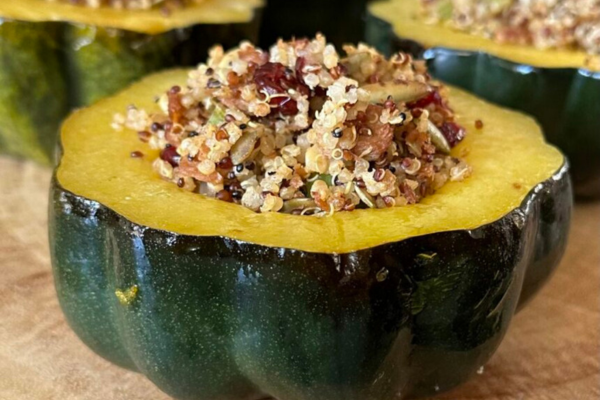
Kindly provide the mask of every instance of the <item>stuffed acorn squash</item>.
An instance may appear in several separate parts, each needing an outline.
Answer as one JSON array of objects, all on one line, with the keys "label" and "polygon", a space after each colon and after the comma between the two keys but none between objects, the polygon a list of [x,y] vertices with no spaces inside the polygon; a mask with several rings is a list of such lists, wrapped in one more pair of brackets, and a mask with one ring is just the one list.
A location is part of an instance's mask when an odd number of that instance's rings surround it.
[{"label": "stuffed acorn squash", "polygon": [[186,3],[185,8],[173,8],[167,13],[159,6],[148,9],[117,9],[106,6],[95,8],[72,4],[67,0],[21,0],[17,1],[2,1],[0,5],[0,79],[4,88],[0,94],[0,151],[31,158],[48,164],[53,151],[59,124],[70,108],[89,104],[104,96],[114,93],[128,84],[150,72],[173,65],[190,65],[198,63],[215,40],[233,45],[244,39],[253,39],[258,31],[258,21],[254,9],[260,6],[260,0],[194,0]]},{"label": "stuffed acorn squash", "polygon": [[455,88],[448,93],[427,78],[425,68],[402,53],[388,61],[364,46],[345,48],[350,53],[342,58],[319,37],[313,41],[281,42],[267,54],[246,45],[225,55],[217,49],[209,62],[193,71],[175,70],[150,76],[113,97],[71,115],[61,129],[62,156],[52,184],[50,215],[50,244],[57,293],[70,326],[95,352],[119,365],[142,373],[176,399],[384,400],[429,395],[459,385],[486,363],[501,341],[517,307],[535,293],[558,264],[565,247],[572,203],[568,167],[561,153],[547,144],[533,119],[491,105]]},{"label": "stuffed acorn squash", "polygon": [[[468,90],[492,102],[530,114],[538,120],[548,141],[559,147],[569,159],[576,194],[582,197],[598,197],[600,193],[600,91],[600,56],[588,51],[574,49],[556,48],[541,49],[530,45],[502,43],[477,35],[455,29],[447,25],[429,23],[420,8],[419,0],[392,0],[372,4],[369,8],[367,33],[368,41],[383,51],[390,52],[401,50],[410,51],[415,55],[426,59],[430,70],[435,77]],[[594,32],[589,32],[586,37],[592,44]],[[439,2],[448,6],[449,1]],[[509,1],[497,4],[516,3]]]}]

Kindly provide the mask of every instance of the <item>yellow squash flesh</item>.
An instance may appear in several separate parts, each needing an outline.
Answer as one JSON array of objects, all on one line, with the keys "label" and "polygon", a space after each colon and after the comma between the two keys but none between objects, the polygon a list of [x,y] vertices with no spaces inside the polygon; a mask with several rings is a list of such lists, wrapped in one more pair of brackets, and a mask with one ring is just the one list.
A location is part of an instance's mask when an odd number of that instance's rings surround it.
[{"label": "yellow squash flesh", "polygon": [[580,68],[590,70],[600,70],[600,62],[599,57],[589,55],[582,51],[558,49],[539,49],[529,46],[506,44],[501,44],[481,36],[471,34],[440,24],[426,24],[420,10],[420,0],[391,0],[387,1],[376,2],[370,6],[370,13],[377,17],[392,23],[394,31],[400,38],[412,40],[428,48],[435,47],[442,47],[451,49],[475,51],[482,51],[513,62],[539,67],[550,68]]},{"label": "yellow squash flesh", "polygon": [[[110,126],[115,113],[123,113],[128,105],[133,104],[150,111],[155,110],[154,96],[174,85],[185,85],[188,71],[176,70],[153,75],[134,85],[114,97],[103,100],[92,107],[75,112],[64,124],[61,133],[64,153],[56,176],[62,187],[78,195],[100,202],[135,223],[158,229],[189,235],[224,236],[262,245],[297,249],[312,252],[343,253],[397,241],[410,237],[451,230],[472,229],[497,220],[520,205],[530,190],[553,175],[565,163],[561,153],[545,143],[540,129],[532,119],[521,114],[491,105],[457,89],[450,89],[450,103],[458,115],[458,122],[469,129],[467,138],[451,152],[463,156],[473,168],[473,174],[467,181],[450,183],[418,205],[386,209],[342,212],[324,218],[300,216],[279,213],[257,214],[241,206],[209,198],[182,190],[172,183],[164,181],[152,170],[151,164],[157,153],[139,141],[134,131],[115,132]],[[130,158],[131,151],[142,151],[146,156],[142,159]],[[474,129],[474,122],[480,118],[485,124],[482,130]]]},{"label": "yellow squash flesh", "polygon": [[0,5],[0,18],[34,22],[53,21],[63,21],[103,27],[114,28],[149,34],[159,34],[173,29],[182,28],[198,24],[214,24],[243,22],[250,21],[254,14],[254,9],[262,5],[262,0],[204,0],[182,9],[173,10],[168,16],[164,15],[159,8],[144,10],[121,10],[109,8],[90,9],[62,2],[48,2],[44,0],[1,0]]}]

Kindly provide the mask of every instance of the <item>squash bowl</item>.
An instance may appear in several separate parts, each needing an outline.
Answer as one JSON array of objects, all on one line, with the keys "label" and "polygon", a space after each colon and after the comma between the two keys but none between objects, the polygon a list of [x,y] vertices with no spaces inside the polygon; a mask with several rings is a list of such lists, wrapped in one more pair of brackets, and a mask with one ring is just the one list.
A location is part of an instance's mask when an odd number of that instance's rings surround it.
[{"label": "squash bowl", "polygon": [[486,126],[470,135],[452,151],[463,154],[475,171],[467,181],[451,183],[417,205],[376,210],[358,210],[321,218],[272,213],[258,214],[240,206],[186,192],[156,176],[150,167],[151,157],[132,159],[129,154],[141,145],[132,132],[113,132],[109,127],[115,113],[134,103],[151,110],[153,94],[186,80],[186,70],[176,70],[150,76],[113,97],[73,114],[62,126],[62,156],[52,184],[50,210],[50,243],[57,294],[68,322],[84,343],[112,363],[141,373],[174,398],[196,400],[254,400],[271,397],[283,400],[376,400],[426,396],[450,389],[464,382],[488,361],[504,337],[515,311],[535,294],[555,269],[565,249],[572,206],[572,195],[567,163],[559,151],[545,143],[540,129],[531,118],[491,105],[455,88],[450,97],[460,123],[467,127],[483,116]]}]

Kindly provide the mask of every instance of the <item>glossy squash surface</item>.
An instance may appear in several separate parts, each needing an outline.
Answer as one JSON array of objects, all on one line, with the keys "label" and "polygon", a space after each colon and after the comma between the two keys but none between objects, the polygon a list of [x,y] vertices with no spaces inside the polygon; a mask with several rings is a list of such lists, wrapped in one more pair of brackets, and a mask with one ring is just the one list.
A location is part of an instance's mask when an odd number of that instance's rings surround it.
[{"label": "glossy squash surface", "polygon": [[[186,80],[186,70],[153,75],[119,94],[73,114],[62,128],[63,155],[53,181],[50,210],[50,241],[57,292],[68,321],[85,343],[108,360],[142,373],[176,399],[256,400],[270,396],[283,400],[385,400],[427,395],[461,384],[487,361],[499,344],[519,303],[529,300],[553,271],[564,252],[571,211],[571,186],[562,154],[544,142],[538,127],[530,118],[490,105],[454,88],[449,97],[461,123],[471,127],[476,118],[485,120],[481,132],[471,128],[466,140],[452,151],[463,154],[475,171],[467,181],[448,185],[419,205],[383,210],[359,210],[322,218],[275,214],[256,214],[243,207],[185,192],[155,176],[150,167],[152,155],[131,131],[115,132],[109,128],[113,115],[132,103],[151,109],[153,95]],[[132,159],[129,154],[139,149],[147,155],[142,159]]]}]

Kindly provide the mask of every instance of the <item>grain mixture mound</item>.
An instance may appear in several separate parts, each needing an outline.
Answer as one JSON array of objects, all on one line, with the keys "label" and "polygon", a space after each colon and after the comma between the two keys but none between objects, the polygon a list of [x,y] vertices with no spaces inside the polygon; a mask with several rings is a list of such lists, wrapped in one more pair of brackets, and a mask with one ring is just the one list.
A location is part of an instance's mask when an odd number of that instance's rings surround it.
[{"label": "grain mixture mound", "polygon": [[[450,181],[461,181],[470,175],[471,169],[464,160],[451,156],[449,151],[465,137],[465,129],[457,124],[447,100],[445,88],[430,79],[425,64],[401,52],[388,59],[366,45],[345,46],[343,56],[319,34],[315,39],[280,41],[266,52],[246,42],[227,53],[219,45],[211,50],[208,61],[190,73],[186,87],[174,86],[158,97],[159,112],[129,107],[126,113],[115,115],[113,127],[118,130],[125,128],[136,131],[142,141],[161,152],[153,165],[160,176],[185,190],[239,204],[257,212],[279,212],[319,216],[362,208],[398,207],[416,203]],[[141,157],[144,153],[135,151],[131,157]]]}]

